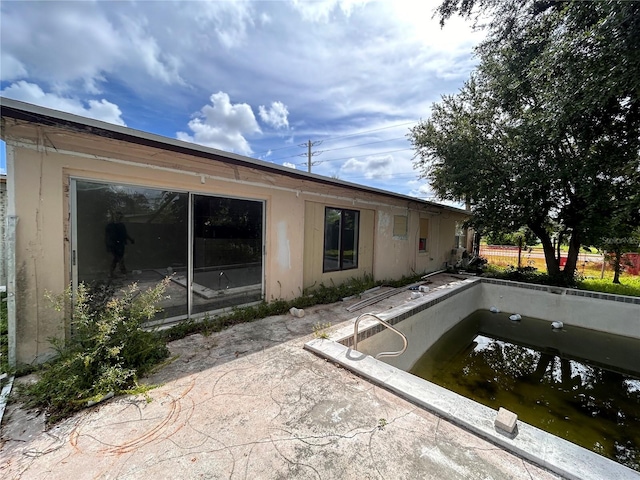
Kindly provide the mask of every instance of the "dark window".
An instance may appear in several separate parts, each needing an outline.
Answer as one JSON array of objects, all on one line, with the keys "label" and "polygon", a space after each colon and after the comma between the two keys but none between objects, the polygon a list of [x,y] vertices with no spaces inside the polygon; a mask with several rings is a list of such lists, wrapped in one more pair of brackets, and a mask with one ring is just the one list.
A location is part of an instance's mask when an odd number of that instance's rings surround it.
[{"label": "dark window", "polygon": [[325,207],[324,247],[323,272],[338,271],[343,270],[354,269],[358,267],[358,245],[359,223],[359,212],[357,211]]},{"label": "dark window", "polygon": [[420,218],[420,222],[419,229],[420,227],[419,243],[418,247],[419,252],[426,252],[429,250],[429,246],[428,242],[429,238],[429,220],[425,218]]}]

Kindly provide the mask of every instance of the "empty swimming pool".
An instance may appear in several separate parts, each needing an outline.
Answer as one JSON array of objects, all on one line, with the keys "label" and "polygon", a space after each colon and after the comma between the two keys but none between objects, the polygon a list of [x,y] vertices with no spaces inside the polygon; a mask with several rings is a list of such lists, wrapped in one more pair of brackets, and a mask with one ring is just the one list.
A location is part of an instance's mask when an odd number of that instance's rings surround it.
[{"label": "empty swimming pool", "polygon": [[400,349],[402,342],[395,334],[372,320],[363,320],[358,337],[358,351],[353,351],[353,327],[346,327],[335,333],[330,341],[318,339],[308,343],[305,347],[346,367],[358,374],[506,448],[569,478],[638,478],[637,472],[558,437],[545,432],[519,419],[516,435],[507,435],[494,427],[496,411],[432,383],[418,378],[406,372],[440,337],[474,311],[496,305],[502,310],[545,319],[561,319],[567,327],[581,327],[640,339],[640,299],[486,279],[474,278],[434,290],[420,299],[408,300],[408,293],[403,304],[379,315],[409,337],[409,349],[399,357],[385,359],[387,364],[370,357],[378,352]]}]

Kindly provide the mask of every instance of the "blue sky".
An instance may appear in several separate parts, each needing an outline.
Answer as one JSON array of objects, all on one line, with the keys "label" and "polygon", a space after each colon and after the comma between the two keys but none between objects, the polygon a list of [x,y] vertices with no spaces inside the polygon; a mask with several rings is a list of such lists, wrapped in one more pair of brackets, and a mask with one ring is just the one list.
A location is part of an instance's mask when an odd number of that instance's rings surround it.
[{"label": "blue sky", "polygon": [[[453,19],[442,30],[431,14],[439,2],[331,0],[310,1],[72,2],[5,1],[0,2],[0,95],[149,132],[201,144],[300,169],[306,170],[303,142],[316,141],[313,172],[434,201],[433,194],[412,168],[413,153],[407,138],[408,129],[418,121],[429,117],[430,105],[444,94],[456,93],[475,65],[472,48],[483,38],[462,20]],[[4,169],[4,147],[0,164]]]}]

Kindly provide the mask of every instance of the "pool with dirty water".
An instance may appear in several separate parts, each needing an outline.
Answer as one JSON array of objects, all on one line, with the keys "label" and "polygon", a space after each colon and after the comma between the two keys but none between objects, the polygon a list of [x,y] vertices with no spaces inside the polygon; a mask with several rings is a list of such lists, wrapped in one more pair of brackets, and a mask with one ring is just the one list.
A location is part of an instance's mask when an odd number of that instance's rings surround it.
[{"label": "pool with dirty water", "polygon": [[[536,317],[548,322],[554,320],[563,320],[567,332],[581,328],[596,330],[605,336],[625,336],[640,342],[640,299],[496,280],[472,278],[432,290],[419,299],[412,299],[408,291],[402,305],[377,315],[406,335],[409,340],[409,349],[400,356],[379,361],[371,357],[378,352],[400,349],[402,343],[400,337],[373,319],[363,319],[358,334],[358,351],[353,350],[353,324],[345,326],[331,336],[330,340],[317,339],[307,343],[305,348],[329,359],[421,406],[567,478],[639,478],[637,471],[529,424],[529,413],[514,412],[520,415],[516,431],[512,434],[506,434],[495,427],[495,404],[489,407],[408,373],[420,358],[444,335],[472,313],[496,305],[504,312],[519,312],[525,317]],[[594,349],[593,345],[577,342],[576,349]],[[559,367],[562,376],[562,362]]]},{"label": "pool with dirty water", "polygon": [[550,328],[548,321],[524,317],[519,321],[511,321],[508,314],[479,310],[464,319],[443,335],[408,371],[413,374],[496,410],[502,407],[516,413],[521,420],[614,460],[636,470],[640,470],[640,372],[640,340],[572,326],[556,329]]}]

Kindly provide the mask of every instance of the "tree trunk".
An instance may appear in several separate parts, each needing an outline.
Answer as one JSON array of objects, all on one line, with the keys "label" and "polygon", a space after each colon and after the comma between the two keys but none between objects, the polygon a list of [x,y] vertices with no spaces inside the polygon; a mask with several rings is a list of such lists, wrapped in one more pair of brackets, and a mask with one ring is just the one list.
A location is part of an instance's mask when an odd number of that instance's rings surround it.
[{"label": "tree trunk", "polygon": [[614,274],[613,283],[616,284],[620,284],[621,263],[621,259],[622,255],[620,250],[616,249],[614,252]]},{"label": "tree trunk", "polygon": [[569,248],[567,256],[567,260],[563,271],[563,275],[566,281],[569,282],[573,281],[577,268],[577,264],[580,246],[580,242],[579,237],[574,231],[571,235],[569,242]]},{"label": "tree trunk", "polygon": [[559,264],[559,260],[556,258],[554,246],[548,233],[544,227],[535,225],[528,224],[529,227],[540,240],[542,244],[548,273],[551,276],[556,276],[560,274]]}]

